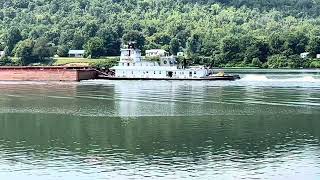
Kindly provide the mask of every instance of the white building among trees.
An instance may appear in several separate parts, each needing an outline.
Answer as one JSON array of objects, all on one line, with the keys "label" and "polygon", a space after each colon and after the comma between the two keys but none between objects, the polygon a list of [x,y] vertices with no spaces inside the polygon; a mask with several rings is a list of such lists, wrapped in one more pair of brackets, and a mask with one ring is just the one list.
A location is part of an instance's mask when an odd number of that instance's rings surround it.
[{"label": "white building among trees", "polygon": [[310,53],[308,52],[303,52],[305,53],[301,53],[300,56],[302,58],[307,58]]},{"label": "white building among trees", "polygon": [[5,51],[0,51],[0,58],[4,57],[5,55]]},{"label": "white building among trees", "polygon": [[68,54],[70,58],[71,57],[83,58],[85,54],[85,50],[69,50]]}]

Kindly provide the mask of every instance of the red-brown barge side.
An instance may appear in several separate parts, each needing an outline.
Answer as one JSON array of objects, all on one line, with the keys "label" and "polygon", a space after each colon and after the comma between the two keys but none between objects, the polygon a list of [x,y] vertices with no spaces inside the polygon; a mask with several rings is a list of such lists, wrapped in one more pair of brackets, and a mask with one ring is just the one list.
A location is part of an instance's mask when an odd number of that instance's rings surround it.
[{"label": "red-brown barge side", "polygon": [[56,66],[0,66],[0,81],[78,81],[83,80],[94,79],[98,77],[98,73],[95,69],[88,67],[76,67]]}]

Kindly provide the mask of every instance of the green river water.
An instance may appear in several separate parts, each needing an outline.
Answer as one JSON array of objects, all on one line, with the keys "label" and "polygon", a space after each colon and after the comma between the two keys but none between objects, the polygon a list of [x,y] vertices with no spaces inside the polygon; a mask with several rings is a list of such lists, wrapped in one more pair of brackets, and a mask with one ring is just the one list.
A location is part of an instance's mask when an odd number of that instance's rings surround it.
[{"label": "green river water", "polygon": [[169,81],[118,81],[94,80],[77,83],[15,82],[0,82],[0,180],[31,180],[44,179],[48,180],[65,179],[69,180],[114,179],[320,179],[320,71],[301,71],[241,72],[242,80],[227,82]]}]

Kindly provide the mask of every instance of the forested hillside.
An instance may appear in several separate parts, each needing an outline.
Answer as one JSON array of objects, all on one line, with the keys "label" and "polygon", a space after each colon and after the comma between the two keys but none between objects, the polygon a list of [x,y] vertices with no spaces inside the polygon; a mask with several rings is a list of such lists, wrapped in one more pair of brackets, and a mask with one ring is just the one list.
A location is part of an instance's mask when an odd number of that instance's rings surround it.
[{"label": "forested hillside", "polygon": [[[53,0],[0,0],[0,49],[4,50],[8,56],[14,56],[20,59],[20,64],[26,64],[31,61],[43,61],[44,57],[52,56],[57,53],[61,56],[65,56],[69,49],[86,49],[89,55],[93,58],[101,56],[118,56],[121,43],[134,39],[143,50],[153,48],[163,48],[175,54],[179,51],[184,51],[191,63],[218,66],[254,66],[275,68],[280,67],[314,67],[320,65],[319,61],[310,59],[302,60],[298,55],[308,50],[313,58],[320,50],[320,0]],[[11,64],[10,59],[2,58],[0,65]]]}]

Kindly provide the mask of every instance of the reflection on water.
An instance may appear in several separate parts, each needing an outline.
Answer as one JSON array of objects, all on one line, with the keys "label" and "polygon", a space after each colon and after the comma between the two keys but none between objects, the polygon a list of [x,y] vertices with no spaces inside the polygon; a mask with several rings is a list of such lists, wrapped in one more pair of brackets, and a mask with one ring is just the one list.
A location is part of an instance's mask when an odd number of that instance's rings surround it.
[{"label": "reflection on water", "polygon": [[316,179],[320,177],[320,121],[320,81],[285,81],[267,79],[238,81],[234,82],[197,82],[183,81],[179,82],[161,81],[90,81],[72,84],[58,83],[34,83],[28,84],[0,83],[0,179],[104,179],[108,178],[127,179],[155,178],[166,179],[178,178],[183,179],[252,179],[256,178],[269,179]]}]

